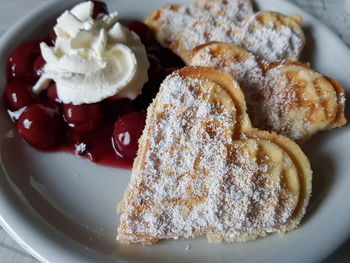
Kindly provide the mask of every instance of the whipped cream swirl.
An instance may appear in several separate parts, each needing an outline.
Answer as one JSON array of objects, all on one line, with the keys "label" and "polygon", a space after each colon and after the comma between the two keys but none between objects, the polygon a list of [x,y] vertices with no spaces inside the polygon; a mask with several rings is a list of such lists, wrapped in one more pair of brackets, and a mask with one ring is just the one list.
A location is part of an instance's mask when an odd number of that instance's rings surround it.
[{"label": "whipped cream swirl", "polygon": [[143,86],[148,80],[147,72],[149,65],[145,48],[137,35],[121,25],[118,21],[118,13],[104,14],[99,14],[96,20],[92,18],[94,4],[90,2],[85,2],[75,6],[69,11],[65,11],[58,19],[54,30],[57,36],[55,46],[51,47],[44,43],[40,45],[42,56],[46,62],[43,75],[33,87],[33,91],[38,93],[50,85],[51,79],[56,82],[58,98],[64,103],[82,104],[98,102],[113,96],[134,99],[140,94]]}]

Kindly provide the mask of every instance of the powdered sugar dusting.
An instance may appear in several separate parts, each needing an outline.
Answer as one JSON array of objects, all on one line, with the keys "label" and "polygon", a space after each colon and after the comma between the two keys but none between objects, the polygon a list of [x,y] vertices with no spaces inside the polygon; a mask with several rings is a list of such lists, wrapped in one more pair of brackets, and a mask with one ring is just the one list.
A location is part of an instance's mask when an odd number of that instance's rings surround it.
[{"label": "powdered sugar dusting", "polygon": [[208,16],[204,17],[200,17],[195,20],[184,29],[179,37],[179,41],[181,46],[180,48],[186,50],[191,50],[197,46],[212,41],[217,41],[230,43],[234,43],[238,45],[241,43],[242,33],[240,28],[231,20],[227,17],[215,16]]},{"label": "powdered sugar dusting", "polygon": [[193,22],[196,18],[203,15],[205,13],[192,6],[170,5],[160,9],[161,14],[158,19],[158,27],[157,32],[158,38],[164,45],[168,46],[171,42],[175,41],[177,37],[180,33],[188,24]]},{"label": "powdered sugar dusting", "polygon": [[[217,41],[229,43],[233,43],[246,49],[252,53],[261,60],[270,62],[288,60],[297,60],[301,53],[305,40],[303,32],[296,21],[292,22],[293,19],[278,13],[268,12],[261,12],[253,14],[251,2],[243,0],[236,1],[216,0],[212,1],[204,0],[197,0],[196,6],[170,5],[162,8],[157,11],[153,21],[157,36],[163,45],[167,46],[177,53],[187,62],[189,52],[197,46],[212,41]],[[270,21],[262,23],[260,19],[271,19]],[[278,20],[280,19],[290,21],[285,23]],[[290,22],[292,26],[288,25]]]},{"label": "powdered sugar dusting", "polygon": [[286,60],[294,61],[298,59],[304,45],[304,39],[303,32],[293,29],[292,27],[282,26],[276,29],[274,23],[270,22],[265,25],[260,24],[257,20],[255,15],[247,20],[242,30],[244,31],[244,36],[241,42],[241,46],[254,54],[258,59],[268,61],[270,62]]},{"label": "powdered sugar dusting", "polygon": [[263,147],[264,141],[249,139],[233,140],[232,132],[236,122],[234,103],[227,108],[218,100],[210,100],[218,88],[214,83],[203,80],[187,78],[177,75],[170,75],[163,83],[156,99],[156,113],[149,111],[146,129],[149,146],[144,162],[144,168],[139,167],[133,170],[128,196],[125,201],[118,238],[132,242],[144,242],[166,238],[191,237],[197,234],[213,233],[228,239],[234,239],[244,235],[262,235],[268,232],[283,230],[283,224],[289,220],[294,210],[296,201],[287,190],[279,177],[284,164],[292,161],[283,154],[270,156],[268,148]]},{"label": "powdered sugar dusting", "polygon": [[197,0],[195,4],[200,9],[208,11],[214,15],[219,16],[223,16],[230,17],[231,20],[238,22],[240,22],[254,14],[252,6],[252,2],[249,0]]},{"label": "powdered sugar dusting", "polygon": [[296,91],[287,87],[291,87],[290,83],[283,77],[279,71],[279,68],[271,70],[276,72],[264,79],[261,86],[257,87],[255,93],[260,95],[258,99],[253,96],[249,96],[249,104],[252,109],[251,113],[251,117],[253,125],[262,129],[273,130],[294,140],[298,140],[308,135],[308,128],[310,128],[311,124],[307,117],[307,113],[304,112],[300,105],[294,112],[290,109],[298,102],[298,97]]},{"label": "powdered sugar dusting", "polygon": [[186,27],[178,37],[179,46],[177,52],[182,55],[199,45],[207,43],[211,41],[216,41],[228,43],[232,43],[243,48],[252,53],[260,60],[270,62],[288,60],[297,60],[301,53],[304,43],[304,39],[303,32],[283,25],[276,29],[274,23],[270,22],[265,25],[259,24],[255,15],[251,17],[241,25],[232,20],[228,17],[218,16],[207,16],[195,19]]},{"label": "powdered sugar dusting", "polygon": [[[254,56],[248,52],[240,48],[221,43],[212,43],[198,50],[193,56],[191,60],[191,65],[204,66],[210,66],[220,70],[224,70],[232,74],[238,82],[244,93],[248,109],[248,113],[254,127],[266,130],[275,131],[294,140],[301,140],[308,137],[319,129],[324,128],[326,124],[320,123],[327,118],[330,122],[334,117],[334,111],[330,110],[332,104],[328,102],[326,111],[319,100],[319,96],[315,90],[321,88],[312,82],[320,77],[320,74],[302,66],[290,66],[281,64],[271,69],[264,73]],[[331,97],[334,88],[325,85],[322,89],[330,89],[327,96]],[[320,117],[323,112],[328,113],[328,116]],[[341,98],[337,103],[341,105]],[[312,118],[315,117],[317,121]]]},{"label": "powdered sugar dusting", "polygon": [[[231,73],[237,81],[244,92],[248,92],[256,86],[261,84],[263,78],[264,78],[262,70],[255,56],[251,54],[245,50],[238,47],[236,48],[219,43],[213,43],[196,52],[191,59],[190,64],[197,66],[208,66]],[[221,46],[224,50],[224,54],[222,51],[218,51],[216,48],[220,49]],[[240,59],[235,58],[236,54],[240,56]]]}]

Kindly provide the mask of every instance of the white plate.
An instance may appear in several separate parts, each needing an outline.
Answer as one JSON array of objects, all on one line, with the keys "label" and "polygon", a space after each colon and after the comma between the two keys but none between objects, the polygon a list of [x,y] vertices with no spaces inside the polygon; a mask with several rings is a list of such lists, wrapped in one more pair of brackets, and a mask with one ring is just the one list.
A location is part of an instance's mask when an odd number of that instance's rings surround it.
[{"label": "white plate", "polygon": [[[298,229],[285,235],[276,235],[250,242],[226,244],[209,244],[204,238],[163,242],[152,246],[125,246],[117,244],[115,240],[118,218],[115,209],[129,180],[130,171],[99,166],[69,154],[45,154],[37,152],[18,138],[13,125],[0,104],[0,155],[3,168],[0,172],[0,221],[11,235],[32,254],[43,261],[58,262],[106,262],[129,261],[168,262],[284,262],[317,262],[336,248],[350,233],[350,207],[347,202],[350,185],[350,127],[319,133],[302,147],[311,161],[314,172],[314,192],[303,223]],[[263,9],[276,10],[287,14],[298,13],[304,17],[303,25],[308,35],[304,58],[311,61],[317,70],[342,82],[346,88],[350,87],[349,69],[350,65],[350,52],[342,42],[328,29],[315,19],[291,4],[276,0],[258,0],[258,5]],[[16,24],[0,39],[0,90],[2,94],[5,86],[4,70],[5,60],[10,50],[22,42],[44,34],[61,11],[72,5],[72,1],[49,2]],[[119,10],[122,19],[144,19],[145,15],[161,5],[172,1],[150,0],[145,3],[138,0],[113,1],[108,0],[109,10]],[[184,0],[176,2],[189,2]]]}]

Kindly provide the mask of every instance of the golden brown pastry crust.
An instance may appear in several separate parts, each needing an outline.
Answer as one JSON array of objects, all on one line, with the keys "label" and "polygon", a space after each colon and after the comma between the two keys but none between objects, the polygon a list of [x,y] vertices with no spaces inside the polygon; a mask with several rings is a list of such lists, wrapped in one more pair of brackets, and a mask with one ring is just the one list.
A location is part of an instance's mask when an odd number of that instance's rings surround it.
[{"label": "golden brown pastry crust", "polygon": [[248,108],[248,112],[254,127],[279,133],[299,142],[303,142],[318,131],[343,126],[346,122],[344,115],[344,90],[338,82],[326,77],[311,69],[309,65],[296,61],[261,63],[254,55],[236,45],[216,42],[212,42],[193,48],[191,65],[210,66],[231,73],[240,84],[245,95]]},{"label": "golden brown pastry crust", "polygon": [[122,214],[117,240],[123,243],[134,243],[151,244],[163,239],[186,237],[207,234],[209,240],[215,242],[224,241],[247,241],[269,233],[290,231],[296,227],[305,213],[311,191],[311,183],[312,173],[307,159],[297,144],[285,137],[252,128],[246,110],[244,96],[237,83],[230,74],[210,68],[200,67],[186,67],[170,75],[163,83],[159,93],[148,110],[145,130],[139,142],[140,146],[134,165],[130,183],[118,208]]}]

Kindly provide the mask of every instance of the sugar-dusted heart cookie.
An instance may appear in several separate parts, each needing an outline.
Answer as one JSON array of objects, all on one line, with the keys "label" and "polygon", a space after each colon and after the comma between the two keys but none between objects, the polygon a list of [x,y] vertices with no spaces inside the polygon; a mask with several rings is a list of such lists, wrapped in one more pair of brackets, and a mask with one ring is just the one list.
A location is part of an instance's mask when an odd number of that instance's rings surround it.
[{"label": "sugar-dusted heart cookie", "polygon": [[197,18],[204,18],[212,16],[216,17],[219,16],[229,18],[229,20],[235,23],[238,23],[254,14],[251,1],[247,0],[216,0],[212,1],[202,0],[197,0],[194,5],[169,4],[161,7],[148,15],[144,22],[154,31],[157,41],[166,47],[171,47],[183,29],[194,22]]},{"label": "sugar-dusted heart cookie", "polygon": [[[300,56],[305,43],[305,37],[302,29],[300,26],[302,22],[301,16],[295,15],[288,16],[277,12],[267,11],[261,11],[246,19],[242,28],[244,35],[239,45],[254,54],[258,59],[270,62],[281,61],[297,61]],[[233,41],[230,43],[237,43]]]},{"label": "sugar-dusted heart cookie", "polygon": [[193,22],[196,18],[202,16],[204,11],[197,8],[193,6],[186,6],[178,4],[170,4],[161,7],[146,17],[145,22],[154,32],[156,38],[159,43],[168,48],[175,40],[180,33],[188,24]]},{"label": "sugar-dusted heart cookie", "polygon": [[191,58],[191,52],[196,46],[204,44],[211,41],[217,41],[229,43],[234,43],[237,45],[241,45],[245,33],[242,28],[229,18],[224,16],[206,16],[204,17],[199,17],[194,20],[185,27],[180,33],[175,40],[169,47],[176,53],[188,64]]},{"label": "sugar-dusted heart cookie", "polygon": [[195,66],[200,66],[213,67],[219,70],[223,70],[232,74],[235,79],[239,84],[245,94],[247,101],[247,96],[246,92],[252,87],[261,85],[264,77],[264,69],[260,66],[260,62],[253,54],[242,48],[234,44],[212,41],[194,48],[191,52],[189,64]]},{"label": "sugar-dusted heart cookie", "polygon": [[197,46],[213,41],[217,41],[235,44],[244,48],[253,53],[258,59],[270,62],[290,60],[298,60],[305,42],[304,34],[300,26],[302,20],[299,15],[294,15],[288,16],[277,12],[267,11],[262,11],[255,14],[254,15],[251,2],[243,0],[231,0],[227,1],[219,0],[210,1],[204,0],[197,0],[195,4],[189,6],[174,4],[163,6],[147,16],[145,23],[153,30],[158,41],[164,46],[169,48],[176,53],[188,64],[191,58],[191,50]]},{"label": "sugar-dusted heart cookie", "polygon": [[223,16],[230,17],[231,20],[238,22],[240,22],[254,14],[252,2],[249,0],[195,0],[195,6],[202,10],[207,11],[216,16]]},{"label": "sugar-dusted heart cookie", "polygon": [[149,244],[164,239],[195,236],[206,234],[210,241],[247,241],[269,233],[289,231],[297,227],[305,212],[311,191],[311,182],[312,174],[309,162],[296,143],[285,137],[252,128],[246,110],[244,96],[237,83],[230,74],[210,68],[198,67],[186,67],[169,75],[161,85],[160,91],[148,110],[146,126],[139,142],[139,150],[134,165],[130,182],[118,209],[121,215],[117,239],[123,243],[138,243]]},{"label": "sugar-dusted heart cookie", "polygon": [[208,66],[231,73],[239,83],[245,96],[248,109],[248,113],[254,127],[279,133],[299,142],[303,142],[318,131],[342,126],[347,122],[344,116],[344,106],[345,100],[344,91],[340,84],[322,75],[299,62],[269,63],[261,64],[253,54],[233,44],[211,42],[195,48],[192,52],[190,64],[198,66]]},{"label": "sugar-dusted heart cookie", "polygon": [[260,60],[271,62],[289,60],[298,60],[305,42],[305,38],[302,30],[300,26],[301,21],[301,17],[297,15],[287,16],[276,12],[266,11],[261,11],[252,16],[248,17],[242,24],[237,24],[228,17],[222,16],[200,17],[194,20],[183,29],[170,47],[188,64],[191,58],[191,50],[198,46],[212,41],[216,41],[234,44],[244,48],[253,54]]}]

